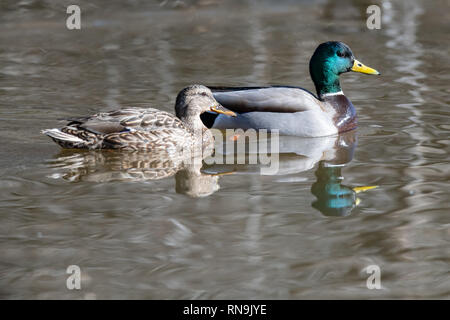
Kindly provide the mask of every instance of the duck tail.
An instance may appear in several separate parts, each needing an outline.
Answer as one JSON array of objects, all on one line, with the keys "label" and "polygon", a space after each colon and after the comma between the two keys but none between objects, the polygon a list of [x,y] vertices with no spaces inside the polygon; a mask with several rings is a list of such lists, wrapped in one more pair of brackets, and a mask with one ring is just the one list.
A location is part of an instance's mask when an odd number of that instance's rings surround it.
[{"label": "duck tail", "polygon": [[53,129],[46,129],[41,131],[41,133],[47,135],[63,148],[86,148],[87,146],[87,141],[84,140],[74,135],[61,131],[60,129],[55,128]]}]

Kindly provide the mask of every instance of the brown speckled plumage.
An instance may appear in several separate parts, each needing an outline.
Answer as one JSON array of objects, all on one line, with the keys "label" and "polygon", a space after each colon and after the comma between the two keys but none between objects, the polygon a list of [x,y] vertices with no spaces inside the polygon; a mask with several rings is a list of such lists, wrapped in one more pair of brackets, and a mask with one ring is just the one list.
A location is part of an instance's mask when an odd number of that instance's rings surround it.
[{"label": "brown speckled plumage", "polygon": [[59,129],[48,129],[42,131],[63,148],[94,149],[116,149],[134,151],[138,150],[155,152],[164,151],[171,153],[190,152],[197,148],[203,150],[213,144],[212,135],[200,120],[200,114],[213,108],[226,112],[217,102],[208,88],[200,85],[192,85],[182,90],[178,95],[175,108],[176,116],[164,111],[152,108],[126,108],[110,112],[100,113],[86,117],[68,119],[70,123]]}]

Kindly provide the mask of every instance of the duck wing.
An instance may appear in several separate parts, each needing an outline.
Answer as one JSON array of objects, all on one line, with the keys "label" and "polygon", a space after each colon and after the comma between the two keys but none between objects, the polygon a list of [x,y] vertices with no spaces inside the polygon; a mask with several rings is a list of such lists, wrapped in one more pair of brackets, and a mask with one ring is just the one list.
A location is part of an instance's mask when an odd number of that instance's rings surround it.
[{"label": "duck wing", "polygon": [[104,113],[100,113],[86,117],[65,119],[71,122],[69,122],[68,126],[74,126],[80,129],[89,131],[93,133],[102,135],[126,131],[132,130],[143,131],[149,131],[161,128],[184,128],[184,126],[180,119],[167,112],[152,108],[125,108],[123,109]]},{"label": "duck wing", "polygon": [[129,131],[112,133],[104,136],[103,143],[106,148],[129,150],[143,150],[155,152],[166,152],[170,154],[174,154],[185,149],[188,150],[192,143],[192,137],[190,133],[184,129],[180,128],[160,128],[148,131]]},{"label": "duck wing", "polygon": [[320,106],[320,102],[312,93],[305,89],[299,87],[279,86],[270,86],[268,87],[209,87],[213,92],[215,99],[225,107],[237,113],[256,112],[266,112],[291,113],[312,110],[317,110]]},{"label": "duck wing", "polygon": [[185,127],[181,120],[170,113],[151,108],[127,108],[123,109],[104,113],[99,113],[91,116],[66,119],[70,122],[65,126],[59,129],[49,129],[41,131],[50,137],[64,148],[73,148],[96,149],[107,148],[137,150],[170,150],[170,153],[177,149],[178,144],[181,148],[189,147],[192,142],[192,138],[190,133]]}]

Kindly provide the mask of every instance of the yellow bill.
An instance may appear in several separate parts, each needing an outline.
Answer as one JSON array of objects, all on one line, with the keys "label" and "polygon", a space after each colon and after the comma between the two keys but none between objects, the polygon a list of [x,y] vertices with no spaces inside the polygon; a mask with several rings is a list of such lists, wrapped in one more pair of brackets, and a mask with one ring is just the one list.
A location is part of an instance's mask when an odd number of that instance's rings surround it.
[{"label": "yellow bill", "polygon": [[227,175],[231,175],[237,173],[234,171],[227,171],[225,172],[221,172],[210,174],[212,176],[220,176]]},{"label": "yellow bill", "polygon": [[353,190],[355,193],[365,192],[365,191],[373,189],[379,187],[377,186],[362,186],[360,187],[354,187]]},{"label": "yellow bill", "polygon": [[370,74],[379,75],[380,73],[376,70],[367,66],[366,66],[357,60],[355,58],[354,62],[353,67],[352,65],[351,71],[358,72],[366,74]]},{"label": "yellow bill", "polygon": [[226,115],[236,117],[236,114],[232,111],[224,107],[220,104],[219,104],[212,106],[210,109],[210,111],[217,113]]}]

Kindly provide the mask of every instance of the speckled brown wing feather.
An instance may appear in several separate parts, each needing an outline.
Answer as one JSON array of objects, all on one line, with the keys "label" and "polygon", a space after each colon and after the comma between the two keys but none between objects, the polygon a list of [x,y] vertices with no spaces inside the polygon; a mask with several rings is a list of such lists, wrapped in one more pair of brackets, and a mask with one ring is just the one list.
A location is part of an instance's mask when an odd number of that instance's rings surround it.
[{"label": "speckled brown wing feather", "polygon": [[147,131],[162,127],[167,128],[184,128],[183,122],[174,115],[167,112],[152,108],[125,108],[123,109],[105,113],[99,113],[89,117],[70,119],[69,126],[74,126],[99,134],[108,134],[116,132],[120,132],[130,128],[137,130],[143,130]]},{"label": "speckled brown wing feather", "polygon": [[82,140],[81,142],[75,141],[66,141],[59,139],[54,139],[57,143],[66,148],[75,148],[98,149],[108,148],[134,150],[148,150],[155,151],[168,149],[169,150],[175,149],[177,146],[183,148],[191,142],[192,138],[180,119],[170,113],[151,108],[125,108],[120,110],[104,113],[100,113],[87,117],[69,119],[69,124],[61,129],[61,132],[69,134]]},{"label": "speckled brown wing feather", "polygon": [[139,130],[145,130],[147,131],[159,128],[180,128],[184,129],[185,127],[181,120],[175,116],[167,112],[162,111],[155,109],[149,109],[136,115],[124,118],[120,122],[120,124],[126,127],[130,127]]},{"label": "speckled brown wing feather", "polygon": [[73,126],[66,126],[61,128],[61,131],[79,138],[84,141],[81,143],[75,143],[68,141],[55,139],[53,140],[64,148],[72,148],[95,149],[99,149],[102,147],[103,139],[103,134],[100,134],[77,127]]},{"label": "speckled brown wing feather", "polygon": [[184,129],[180,128],[162,128],[160,129],[156,129],[149,131],[133,131],[114,133],[106,135],[103,140],[103,144],[104,148],[120,149],[125,150],[142,150],[155,152],[165,150],[163,151],[175,153],[185,150],[189,150],[192,146],[192,137],[190,133]]}]

